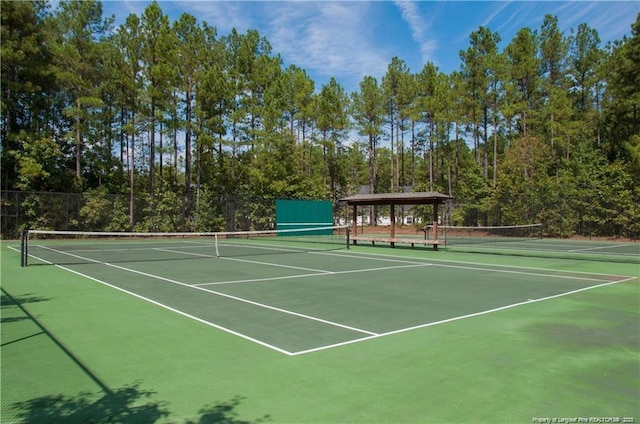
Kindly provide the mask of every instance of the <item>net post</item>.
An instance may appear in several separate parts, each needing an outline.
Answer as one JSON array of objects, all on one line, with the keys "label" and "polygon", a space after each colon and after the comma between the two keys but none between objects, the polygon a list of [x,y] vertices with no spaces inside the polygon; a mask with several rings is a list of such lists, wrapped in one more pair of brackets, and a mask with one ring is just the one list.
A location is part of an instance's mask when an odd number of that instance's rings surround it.
[{"label": "net post", "polygon": [[218,245],[218,233],[214,234],[214,242],[216,254],[216,257],[220,257]]},{"label": "net post", "polygon": [[24,261],[24,253],[25,243],[24,230],[22,230],[20,234],[20,247],[21,245],[20,252],[20,266],[23,267],[25,266]]},{"label": "net post", "polygon": [[28,236],[28,229],[26,229],[21,231],[21,235],[20,237],[21,241],[21,245],[20,256],[21,267],[26,267],[27,265],[28,251],[28,242],[27,244]]}]

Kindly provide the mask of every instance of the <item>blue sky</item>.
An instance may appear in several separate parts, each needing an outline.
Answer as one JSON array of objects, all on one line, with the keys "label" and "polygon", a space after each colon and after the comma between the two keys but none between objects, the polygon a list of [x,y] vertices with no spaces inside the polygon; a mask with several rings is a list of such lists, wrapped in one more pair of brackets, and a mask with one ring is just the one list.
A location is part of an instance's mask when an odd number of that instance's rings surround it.
[{"label": "blue sky", "polygon": [[[419,72],[427,61],[431,61],[446,73],[460,69],[459,52],[469,46],[469,34],[483,25],[502,36],[502,48],[510,42],[520,28],[527,27],[538,31],[545,14],[557,15],[560,28],[567,35],[581,23],[586,23],[599,32],[603,45],[631,33],[630,27],[640,10],[640,1],[573,1],[567,2],[545,1],[240,1],[184,0],[180,1],[158,1],[164,13],[174,20],[185,12],[217,28],[220,35],[227,35],[234,27],[241,32],[255,28],[270,41],[275,53],[280,53],[285,66],[294,64],[304,69],[315,80],[317,90],[333,76],[349,92],[357,90],[359,82],[368,74],[380,80],[392,58],[396,56],[405,61],[412,72]],[[121,24],[130,13],[141,14],[150,1],[142,0],[115,1],[105,0],[103,4],[105,16],[115,15],[117,25]]]}]

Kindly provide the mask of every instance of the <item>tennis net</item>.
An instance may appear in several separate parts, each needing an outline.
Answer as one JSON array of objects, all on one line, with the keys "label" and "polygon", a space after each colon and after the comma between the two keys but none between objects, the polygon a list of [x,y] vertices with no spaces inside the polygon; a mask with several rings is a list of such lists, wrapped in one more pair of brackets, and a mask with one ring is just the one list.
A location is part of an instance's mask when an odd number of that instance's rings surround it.
[{"label": "tennis net", "polygon": [[[510,244],[523,242],[542,238],[542,224],[529,224],[525,225],[499,226],[437,226],[439,239],[444,240],[447,246],[478,244]],[[425,229],[425,235],[428,239],[433,236],[433,226],[427,226]]]},{"label": "tennis net", "polygon": [[178,260],[301,252],[347,248],[347,226],[328,226],[280,230],[228,232],[177,232],[173,233],[151,232],[93,232],[46,230],[28,230],[23,233],[21,239],[21,265],[36,264],[82,264]]},{"label": "tennis net", "polygon": [[[444,240],[446,249],[451,251],[546,258],[596,261],[622,263],[640,263],[640,244],[623,240],[592,240],[581,238],[573,238],[563,239],[543,237],[543,224],[530,224],[528,225],[477,227],[449,226],[438,226],[438,239]],[[433,227],[429,226],[424,229],[426,238],[433,238]]]},{"label": "tennis net", "polygon": [[221,232],[214,234],[214,240],[216,256],[238,256],[264,254],[305,252],[319,250],[330,250],[348,248],[348,226],[326,226],[322,227],[303,227],[292,229],[281,229],[261,231]]}]

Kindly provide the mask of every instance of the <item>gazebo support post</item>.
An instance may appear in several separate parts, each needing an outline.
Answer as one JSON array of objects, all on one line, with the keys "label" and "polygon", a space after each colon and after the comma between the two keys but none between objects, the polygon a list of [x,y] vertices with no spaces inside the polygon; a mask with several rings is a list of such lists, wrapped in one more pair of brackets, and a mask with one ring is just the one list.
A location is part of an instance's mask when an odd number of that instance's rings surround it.
[{"label": "gazebo support post", "polygon": [[[433,207],[433,236],[434,240],[438,240],[438,204],[434,202]],[[438,245],[437,243],[433,245],[433,250],[436,251],[438,250]]]},{"label": "gazebo support post", "polygon": [[[357,228],[357,205],[354,204],[353,207],[353,236],[357,236],[358,233]],[[354,246],[355,245],[357,244],[357,240],[354,239],[353,242]]]},{"label": "gazebo support post", "polygon": [[[395,237],[395,204],[391,203],[390,206],[390,225],[391,223],[390,236],[393,241]],[[391,243],[391,247],[395,247],[394,244],[396,244],[392,241]]]}]

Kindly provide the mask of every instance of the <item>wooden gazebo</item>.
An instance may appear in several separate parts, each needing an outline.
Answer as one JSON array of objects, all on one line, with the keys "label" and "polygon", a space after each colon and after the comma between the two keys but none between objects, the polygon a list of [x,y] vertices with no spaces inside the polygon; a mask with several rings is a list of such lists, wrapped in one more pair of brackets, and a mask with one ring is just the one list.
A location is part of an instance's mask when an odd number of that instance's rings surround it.
[{"label": "wooden gazebo", "polygon": [[[390,243],[390,247],[394,247],[396,243],[410,243],[412,247],[416,243],[432,245],[435,251],[441,242],[438,238],[438,206],[453,197],[437,192],[407,192],[405,193],[389,193],[367,194],[359,194],[339,199],[353,207],[353,227],[350,238],[355,245],[358,240],[369,241],[373,244],[377,241]],[[433,224],[433,240],[428,240],[408,239],[396,238],[395,233],[395,205],[433,205],[432,226]],[[386,238],[381,238],[367,237],[363,235],[358,236],[357,229],[357,211],[358,206],[371,206],[374,205],[390,205],[390,218],[391,224],[390,237]]]}]

